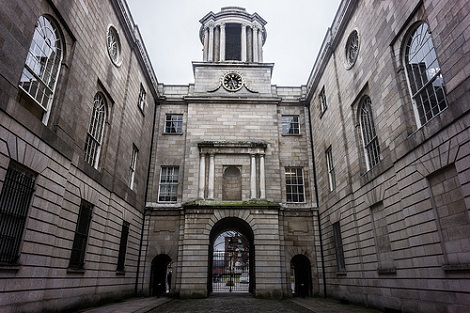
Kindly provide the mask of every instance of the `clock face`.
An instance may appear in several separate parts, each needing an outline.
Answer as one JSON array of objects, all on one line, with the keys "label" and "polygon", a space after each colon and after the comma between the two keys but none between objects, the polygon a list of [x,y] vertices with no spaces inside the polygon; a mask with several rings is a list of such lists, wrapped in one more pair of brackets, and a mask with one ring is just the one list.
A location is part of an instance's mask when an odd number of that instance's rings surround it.
[{"label": "clock face", "polygon": [[226,75],[223,80],[223,87],[230,91],[235,91],[239,90],[242,86],[242,78],[239,74],[235,73],[230,73]]}]

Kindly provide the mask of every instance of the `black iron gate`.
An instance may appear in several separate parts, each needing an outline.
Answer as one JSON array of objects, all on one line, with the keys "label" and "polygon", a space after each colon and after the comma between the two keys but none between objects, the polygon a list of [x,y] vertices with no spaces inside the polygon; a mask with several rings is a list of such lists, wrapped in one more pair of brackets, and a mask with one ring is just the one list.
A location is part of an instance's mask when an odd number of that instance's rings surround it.
[{"label": "black iron gate", "polygon": [[[249,258],[249,244],[244,236],[237,232],[227,231],[220,235],[219,236],[214,245],[212,264],[212,292],[249,292],[250,281]],[[222,248],[220,251],[217,247]]]}]

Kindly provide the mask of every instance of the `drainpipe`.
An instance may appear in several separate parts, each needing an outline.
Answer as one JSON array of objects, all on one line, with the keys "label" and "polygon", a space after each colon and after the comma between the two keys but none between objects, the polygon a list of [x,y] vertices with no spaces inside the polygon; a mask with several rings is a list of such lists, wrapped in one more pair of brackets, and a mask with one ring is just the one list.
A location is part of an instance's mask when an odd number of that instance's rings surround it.
[{"label": "drainpipe", "polygon": [[[311,151],[312,155],[314,183],[315,185],[315,195],[318,208],[319,206],[318,189],[316,173],[315,158],[313,142],[313,135],[311,117],[311,112],[310,105],[306,103],[305,105],[307,106],[309,117],[308,122],[309,120],[310,143]],[[319,234],[320,247],[321,265],[322,269],[323,281],[324,297],[327,298],[326,277],[325,264],[324,257],[324,253],[322,235],[320,216],[320,210],[318,210],[317,218],[318,222]]]}]

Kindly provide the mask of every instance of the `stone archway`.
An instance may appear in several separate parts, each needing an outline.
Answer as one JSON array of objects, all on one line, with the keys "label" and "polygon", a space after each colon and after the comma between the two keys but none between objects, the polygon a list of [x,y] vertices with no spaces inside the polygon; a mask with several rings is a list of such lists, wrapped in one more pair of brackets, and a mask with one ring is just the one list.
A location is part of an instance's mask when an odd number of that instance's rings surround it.
[{"label": "stone archway", "polygon": [[312,283],[311,264],[309,259],[303,255],[299,254],[294,256],[291,260],[291,274],[293,278],[292,285],[292,294],[294,297],[299,296],[304,297],[312,295]]},{"label": "stone archway", "polygon": [[[217,222],[213,227],[210,234],[209,259],[207,286],[208,294],[215,292],[223,292],[219,289],[215,291],[214,282],[222,283],[226,286],[233,287],[232,291],[253,293],[256,281],[255,272],[255,263],[254,234],[249,224],[240,218],[234,217],[226,217]],[[227,252],[227,256],[223,256],[220,261],[228,264],[229,273],[220,273],[221,264],[217,264],[217,254],[221,252],[215,250],[216,240],[225,237],[224,244],[224,252]],[[231,257],[236,253],[239,260],[240,264],[236,265],[235,257]],[[227,268],[225,263],[222,267]],[[231,292],[232,288],[227,288]]]},{"label": "stone archway", "polygon": [[160,254],[155,257],[152,261],[151,269],[150,290],[150,296],[162,296],[166,294],[171,289],[172,273],[172,260],[168,255],[164,254]]}]

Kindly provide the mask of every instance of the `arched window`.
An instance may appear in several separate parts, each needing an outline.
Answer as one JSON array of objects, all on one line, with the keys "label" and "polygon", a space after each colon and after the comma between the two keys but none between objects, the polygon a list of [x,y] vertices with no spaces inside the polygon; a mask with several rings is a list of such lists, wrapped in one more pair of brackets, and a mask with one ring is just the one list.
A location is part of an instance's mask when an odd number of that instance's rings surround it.
[{"label": "arched window", "polygon": [[34,100],[33,106],[38,107],[30,110],[36,111],[39,109],[38,117],[42,117],[42,122],[46,125],[49,117],[51,105],[54,94],[63,56],[61,37],[57,27],[52,20],[42,15],[38,20],[36,26],[27,57],[25,62],[25,66],[21,77],[19,87]]},{"label": "arched window", "polygon": [[367,170],[369,170],[380,162],[380,149],[377,136],[371,108],[371,102],[370,98],[366,96],[363,99],[360,106],[360,125],[363,142],[365,156],[366,160]]},{"label": "arched window", "polygon": [[102,93],[95,94],[93,108],[86,141],[85,150],[85,159],[88,163],[96,168],[98,165],[100,152],[103,138],[105,121],[106,121],[107,108],[106,101]]},{"label": "arched window", "polygon": [[406,44],[404,59],[408,83],[417,119],[418,127],[422,126],[445,109],[447,106],[444,88],[444,83],[437,57],[429,30],[428,25],[423,22],[418,25],[409,38]]}]

